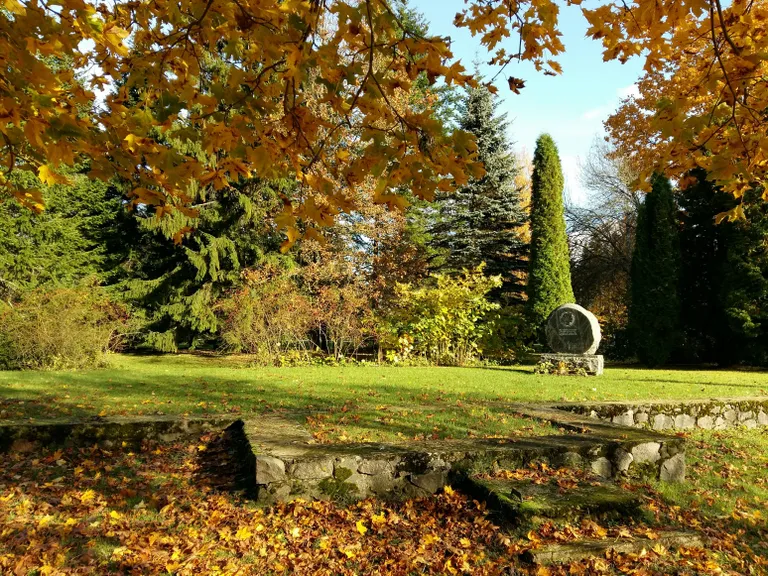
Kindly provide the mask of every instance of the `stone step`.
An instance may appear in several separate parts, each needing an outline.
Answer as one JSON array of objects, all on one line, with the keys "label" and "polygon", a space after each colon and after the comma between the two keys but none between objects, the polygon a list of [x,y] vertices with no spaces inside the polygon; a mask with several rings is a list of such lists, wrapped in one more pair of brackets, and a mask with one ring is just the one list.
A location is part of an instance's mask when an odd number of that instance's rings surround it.
[{"label": "stone step", "polygon": [[514,524],[526,526],[539,523],[546,519],[570,521],[586,515],[613,520],[635,517],[639,515],[642,502],[641,496],[623,489],[610,482],[595,479],[564,487],[554,481],[541,483],[543,481],[509,479],[475,476],[467,479],[463,488],[475,497],[486,501],[491,509]]},{"label": "stone step", "polygon": [[660,531],[657,538],[638,537],[631,539],[584,539],[569,543],[562,543],[548,544],[536,549],[529,550],[521,555],[521,560],[528,563],[540,565],[549,565],[575,562],[594,557],[604,557],[609,550],[624,554],[639,554],[644,550],[650,550],[658,546],[662,546],[667,549],[690,548],[702,548],[706,543],[700,534],[684,531]]}]

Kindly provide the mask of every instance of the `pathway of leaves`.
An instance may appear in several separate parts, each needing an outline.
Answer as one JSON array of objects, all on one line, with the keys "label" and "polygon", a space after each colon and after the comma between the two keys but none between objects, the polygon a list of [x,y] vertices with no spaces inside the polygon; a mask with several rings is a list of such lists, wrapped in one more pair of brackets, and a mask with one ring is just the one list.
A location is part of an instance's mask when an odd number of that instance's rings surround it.
[{"label": "pathway of leaves", "polygon": [[[516,557],[525,549],[556,541],[570,541],[585,536],[601,538],[630,538],[653,531],[652,525],[602,526],[587,518],[576,526],[545,524],[533,532],[518,535],[491,522],[483,506],[449,489],[437,496],[393,505],[370,500],[345,508],[325,502],[293,502],[266,511],[206,485],[199,473],[200,455],[210,448],[204,441],[185,445],[146,445],[138,452],[99,449],[45,451],[0,456],[0,573],[17,575],[90,574],[389,574],[708,574],[759,574],[765,560],[754,555],[737,537],[717,532],[724,526],[707,524],[699,514],[669,507],[651,493],[648,504],[660,523],[699,526],[713,538],[713,552],[689,550],[674,554],[657,546],[637,556],[615,555],[551,569],[521,566]],[[531,478],[549,477],[565,486],[581,479],[541,467],[522,473]]]}]

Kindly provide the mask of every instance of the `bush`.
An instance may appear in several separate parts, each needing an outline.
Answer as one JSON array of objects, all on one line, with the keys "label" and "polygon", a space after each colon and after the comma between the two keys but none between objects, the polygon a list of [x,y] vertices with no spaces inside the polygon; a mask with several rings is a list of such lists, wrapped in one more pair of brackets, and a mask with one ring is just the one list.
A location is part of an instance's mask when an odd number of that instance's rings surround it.
[{"label": "bush", "polygon": [[489,313],[500,308],[498,304],[489,302],[487,295],[492,289],[502,285],[500,276],[487,277],[482,273],[482,265],[473,270],[466,270],[458,276],[435,275],[431,277],[431,284],[418,287],[408,284],[397,284],[396,289],[396,303],[383,321],[382,331],[386,334],[382,344],[390,351],[387,357],[396,362],[407,362],[412,355],[421,355],[438,364],[464,365],[474,360],[481,353],[480,342],[493,329],[493,323],[488,320]]},{"label": "bush", "polygon": [[244,273],[245,286],[217,305],[217,310],[222,320],[220,332],[226,352],[254,354],[258,356],[258,362],[266,364],[278,364],[285,353],[291,350],[300,350],[306,347],[307,334],[312,324],[310,303],[300,292],[291,272],[269,267],[258,271],[248,271]]},{"label": "bush", "polygon": [[327,286],[320,288],[314,300],[314,312],[315,324],[314,328],[318,336],[320,347],[327,349],[336,361],[349,355],[358,352],[362,346],[372,338],[374,332],[373,327],[374,322],[367,293],[355,284],[351,284],[344,286]]},{"label": "bush", "polygon": [[0,304],[0,367],[7,369],[68,369],[88,367],[103,364],[106,353],[120,347],[128,322],[128,314],[124,309],[110,301],[100,289],[92,287],[69,289],[37,289],[21,294],[15,302]]}]

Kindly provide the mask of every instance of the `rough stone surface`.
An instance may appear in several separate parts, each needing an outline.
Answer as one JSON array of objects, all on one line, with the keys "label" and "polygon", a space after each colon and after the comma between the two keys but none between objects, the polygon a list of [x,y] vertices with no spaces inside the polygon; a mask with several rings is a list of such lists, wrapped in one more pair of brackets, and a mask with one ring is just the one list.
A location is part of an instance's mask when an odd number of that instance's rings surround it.
[{"label": "rough stone surface", "polygon": [[696,427],[696,419],[688,414],[680,414],[675,417],[674,424],[675,429],[688,429]]},{"label": "rough stone surface", "polygon": [[715,424],[715,419],[711,416],[700,416],[697,421],[697,426],[702,429],[710,430],[714,428]]},{"label": "rough stone surface", "polygon": [[[587,404],[573,404],[557,408],[578,412],[593,419],[611,422],[615,424],[643,428],[649,427],[657,431],[676,429],[680,430],[696,428],[721,430],[740,425],[752,427],[759,426],[768,426],[768,397],[744,397],[746,398],[678,401],[661,401],[640,404],[631,402]],[[626,416],[633,412],[633,422]]]},{"label": "rough stone surface", "polygon": [[299,461],[290,466],[290,475],[295,478],[300,479],[322,479],[332,477],[334,468],[332,458],[320,458],[318,459]]},{"label": "rough stone surface", "polygon": [[634,414],[633,410],[627,410],[627,411],[619,415],[613,417],[612,421],[613,423],[625,426],[634,426]]},{"label": "rough stone surface", "polygon": [[655,463],[660,459],[660,453],[661,444],[654,442],[648,442],[634,446],[631,451],[634,463],[644,463],[648,462]]},{"label": "rough stone surface", "polygon": [[265,485],[286,480],[286,472],[285,463],[278,458],[264,455],[256,456],[256,484]]},{"label": "rough stone surface", "polygon": [[652,424],[652,428],[657,431],[665,430],[674,427],[674,420],[669,416],[665,414],[656,414],[653,418]]},{"label": "rough stone surface", "polygon": [[612,475],[612,466],[611,461],[604,457],[600,457],[591,463],[591,470],[596,474],[604,478],[610,478]]},{"label": "rough stone surface", "polygon": [[748,420],[754,419],[754,412],[750,410],[746,411],[739,412],[738,417],[739,422],[744,422]]},{"label": "rough stone surface", "polygon": [[548,343],[553,351],[558,353],[579,354],[586,354],[593,355],[598,349],[601,337],[599,324],[595,316],[584,308],[576,304],[565,304],[554,310],[548,318],[545,331]]},{"label": "rough stone surface", "polygon": [[447,480],[448,474],[444,471],[437,471],[419,475],[414,475],[409,479],[413,484],[429,493],[435,493],[447,484]]},{"label": "rough stone surface", "polygon": [[577,468],[582,467],[584,463],[584,459],[578,453],[572,452],[566,452],[563,456],[562,461],[563,465],[567,467],[572,467]]},{"label": "rough stone surface", "polygon": [[341,457],[336,459],[334,463],[334,471],[337,471],[341,469],[348,470],[353,473],[357,473],[361,462],[361,458],[357,456],[351,456],[349,457]]},{"label": "rough stone surface", "polygon": [[601,355],[575,354],[555,353],[550,354],[540,354],[539,363],[551,363],[556,365],[563,361],[573,370],[582,368],[590,375],[602,375],[604,368],[604,357]]},{"label": "rough stone surface", "polygon": [[678,454],[663,462],[660,469],[660,480],[667,482],[682,482],[685,478],[685,458],[684,454]]},{"label": "rough stone surface", "polygon": [[373,475],[388,474],[392,474],[394,471],[394,466],[392,462],[385,460],[365,460],[359,465],[358,471],[363,474]]},{"label": "rough stone surface", "polygon": [[364,474],[354,473],[343,481],[356,487],[357,495],[364,496],[369,492],[370,486],[370,476]]},{"label": "rough stone surface", "polygon": [[621,473],[627,472],[634,459],[633,455],[629,453],[622,449],[618,449],[614,457],[614,461],[615,465],[617,471]]}]

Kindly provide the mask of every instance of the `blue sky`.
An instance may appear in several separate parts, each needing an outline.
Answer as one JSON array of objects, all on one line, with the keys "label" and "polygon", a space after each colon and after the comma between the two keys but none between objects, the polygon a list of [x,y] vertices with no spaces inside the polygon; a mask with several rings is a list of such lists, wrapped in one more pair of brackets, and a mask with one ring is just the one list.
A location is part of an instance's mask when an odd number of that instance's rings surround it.
[{"label": "blue sky", "polygon": [[[617,107],[621,98],[636,90],[634,84],[642,72],[642,61],[637,57],[623,65],[616,61],[603,62],[601,44],[586,37],[587,24],[578,6],[565,6],[564,1],[560,14],[562,39],[567,51],[558,58],[563,68],[563,74],[557,77],[545,76],[527,63],[511,63],[495,83],[499,89],[500,109],[506,113],[511,121],[510,136],[518,150],[522,148],[532,155],[537,135],[548,131],[558,144],[566,180],[566,194],[575,202],[581,204],[587,199],[588,192],[579,183],[579,159],[585,159],[595,138],[604,135],[602,123]],[[473,38],[467,30],[454,28],[453,21],[454,15],[465,7],[464,0],[417,0],[412,3],[428,20],[431,34],[451,37],[453,53],[469,71],[476,56],[482,62],[490,61],[490,55],[481,45],[478,37]],[[507,86],[506,77],[511,75],[525,79],[526,85],[519,95],[512,93]],[[508,39],[507,52],[514,52],[517,47],[517,39]],[[490,79],[498,69],[486,67],[481,70]],[[585,0],[583,6],[595,5],[597,0]]]}]

